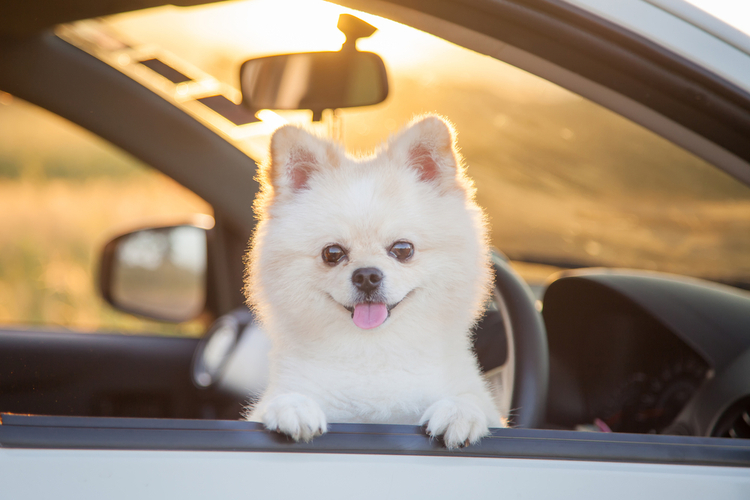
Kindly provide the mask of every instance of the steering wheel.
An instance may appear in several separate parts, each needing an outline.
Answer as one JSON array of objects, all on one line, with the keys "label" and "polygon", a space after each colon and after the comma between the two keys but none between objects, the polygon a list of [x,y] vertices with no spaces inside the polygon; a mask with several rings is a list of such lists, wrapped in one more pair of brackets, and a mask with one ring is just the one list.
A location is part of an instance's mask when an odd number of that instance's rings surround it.
[{"label": "steering wheel", "polygon": [[549,366],[549,356],[545,326],[541,315],[535,306],[536,300],[530,288],[511,267],[507,258],[497,251],[493,251],[492,262],[495,279],[493,299],[483,317],[475,328],[474,347],[482,370],[487,378],[501,414],[508,417],[508,422],[511,427],[538,428],[543,422],[547,397]]}]

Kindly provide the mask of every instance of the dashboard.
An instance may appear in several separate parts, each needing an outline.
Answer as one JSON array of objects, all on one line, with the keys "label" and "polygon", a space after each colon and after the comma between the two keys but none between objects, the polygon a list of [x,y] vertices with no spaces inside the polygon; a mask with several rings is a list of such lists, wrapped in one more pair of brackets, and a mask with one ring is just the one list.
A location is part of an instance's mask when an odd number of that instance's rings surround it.
[{"label": "dashboard", "polygon": [[[741,354],[750,350],[750,295],[744,291],[699,280],[657,273],[595,269],[563,273],[550,283],[545,292],[543,313],[548,335],[550,354],[550,379],[547,421],[550,426],[562,428],[583,428],[593,426],[614,432],[707,435],[718,435],[717,425],[731,407],[750,394],[750,384],[739,375],[728,373],[737,362],[744,365]],[[721,380],[721,397],[710,387]],[[740,414],[748,409],[738,408]]]}]

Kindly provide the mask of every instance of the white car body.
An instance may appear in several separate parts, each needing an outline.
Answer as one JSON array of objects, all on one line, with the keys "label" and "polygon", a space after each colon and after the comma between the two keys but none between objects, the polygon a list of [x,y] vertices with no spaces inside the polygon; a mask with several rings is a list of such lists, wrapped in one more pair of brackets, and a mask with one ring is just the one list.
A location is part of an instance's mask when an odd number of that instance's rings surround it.
[{"label": "white car body", "polygon": [[520,498],[593,499],[605,496],[614,500],[629,500],[635,498],[700,498],[745,499],[750,491],[750,479],[745,468],[544,460],[455,457],[420,457],[410,456],[288,453],[198,452],[2,449],[0,453],[0,462],[4,496],[8,498],[66,498],[149,499],[178,498],[186,499],[255,497],[259,498],[396,499],[431,498],[471,498],[475,499]]}]

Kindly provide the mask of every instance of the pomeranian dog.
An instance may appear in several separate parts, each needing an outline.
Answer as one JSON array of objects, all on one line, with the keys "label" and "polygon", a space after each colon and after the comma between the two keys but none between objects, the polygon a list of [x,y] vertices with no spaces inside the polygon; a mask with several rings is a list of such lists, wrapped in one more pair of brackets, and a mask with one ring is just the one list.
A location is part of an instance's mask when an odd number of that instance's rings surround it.
[{"label": "pomeranian dog", "polygon": [[245,417],[262,423],[269,429],[305,441],[326,432],[328,422],[423,424],[429,436],[442,436],[448,449],[475,443],[502,423],[472,350],[471,328],[480,315],[491,288],[490,254],[485,216],[475,202],[473,183],[467,178],[451,124],[433,114],[417,119],[389,140],[371,157],[356,159],[348,157],[340,146],[291,125],[280,128],[272,135],[270,161],[261,168],[262,189],[255,203],[259,221],[248,258],[247,296],[271,342],[269,387]]}]

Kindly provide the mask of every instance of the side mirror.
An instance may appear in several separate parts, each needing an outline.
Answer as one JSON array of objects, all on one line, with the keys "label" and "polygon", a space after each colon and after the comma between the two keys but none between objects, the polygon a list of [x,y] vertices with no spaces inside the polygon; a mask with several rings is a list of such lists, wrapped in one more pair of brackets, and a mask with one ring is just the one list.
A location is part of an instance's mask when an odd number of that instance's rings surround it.
[{"label": "side mirror", "polygon": [[377,29],[353,16],[342,14],[337,27],[348,37],[340,52],[320,52],[285,54],[248,60],[241,65],[240,82],[243,98],[243,104],[253,112],[263,109],[291,110],[308,109],[313,110],[313,120],[319,120],[323,110],[373,105],[384,101],[388,94],[388,83],[386,70],[382,59],[374,53],[357,51],[355,47],[356,39],[371,36]]},{"label": "side mirror", "polygon": [[142,229],[118,236],[104,246],[100,267],[100,289],[104,299],[118,310],[154,319],[176,323],[195,319],[204,311],[206,303],[207,275],[207,228],[187,224],[173,226]]}]

